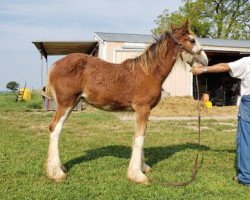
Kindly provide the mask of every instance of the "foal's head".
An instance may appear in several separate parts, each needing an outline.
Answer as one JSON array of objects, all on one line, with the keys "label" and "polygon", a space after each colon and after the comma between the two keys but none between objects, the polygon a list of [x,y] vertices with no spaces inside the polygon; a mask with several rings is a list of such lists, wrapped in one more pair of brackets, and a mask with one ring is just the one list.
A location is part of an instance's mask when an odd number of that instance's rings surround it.
[{"label": "foal's head", "polygon": [[178,29],[175,25],[171,25],[172,33],[170,34],[172,39],[179,45],[181,50],[180,53],[180,58],[181,58],[183,62],[190,64],[192,66],[194,62],[199,62],[204,65],[206,65],[208,64],[208,60],[206,55],[201,46],[190,29],[189,25],[189,21],[188,20],[179,28]]}]

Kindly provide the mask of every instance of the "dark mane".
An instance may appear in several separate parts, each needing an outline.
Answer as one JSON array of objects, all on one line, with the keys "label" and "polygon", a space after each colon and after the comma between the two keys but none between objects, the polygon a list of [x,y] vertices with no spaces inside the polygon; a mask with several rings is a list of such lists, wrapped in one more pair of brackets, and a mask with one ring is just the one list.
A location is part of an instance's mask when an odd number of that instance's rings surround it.
[{"label": "dark mane", "polygon": [[[166,32],[159,36],[154,37],[155,42],[154,42],[150,45],[148,47],[141,55],[133,59],[128,59],[123,62],[123,64],[126,64],[129,68],[133,69],[137,66],[140,66],[144,73],[149,74],[156,68],[159,63],[155,58],[156,57],[160,58],[161,60],[165,60],[166,56],[166,52],[170,49],[172,49],[172,46],[170,46],[169,40],[172,34],[173,36],[175,32],[181,29],[182,28],[175,28],[171,30],[173,31],[171,32]],[[191,30],[189,26],[187,26],[186,29],[187,33],[192,35],[194,36],[195,35]]]},{"label": "dark mane", "polygon": [[137,66],[140,66],[144,73],[149,74],[155,69],[158,63],[156,62],[155,61],[155,56],[160,57],[163,59],[164,59],[166,55],[166,50],[167,52],[168,48],[169,33],[167,32],[158,37],[154,37],[155,42],[154,42],[148,46],[144,52],[139,56],[133,59],[128,59],[123,62],[123,64],[125,64],[132,69],[133,69]]}]

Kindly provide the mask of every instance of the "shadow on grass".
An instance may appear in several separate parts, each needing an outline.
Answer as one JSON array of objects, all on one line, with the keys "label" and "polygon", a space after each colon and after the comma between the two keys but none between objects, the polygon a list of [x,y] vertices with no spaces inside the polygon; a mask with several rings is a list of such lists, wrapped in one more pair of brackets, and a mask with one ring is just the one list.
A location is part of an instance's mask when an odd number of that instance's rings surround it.
[{"label": "shadow on grass", "polygon": [[[69,170],[76,165],[82,163],[82,162],[86,162],[107,156],[111,156],[119,158],[124,158],[129,159],[131,155],[131,148],[126,146],[113,145],[100,148],[88,150],[84,156],[77,157],[65,163],[65,167]],[[147,164],[148,164],[153,167],[155,165],[159,162],[163,160],[167,159],[176,153],[177,153],[184,150],[189,149],[205,151],[210,150],[210,148],[204,145],[199,146],[196,144],[191,143],[188,143],[184,144],[174,145],[163,147],[156,147],[144,148],[145,156]],[[193,154],[189,156],[191,160],[195,158]]]}]

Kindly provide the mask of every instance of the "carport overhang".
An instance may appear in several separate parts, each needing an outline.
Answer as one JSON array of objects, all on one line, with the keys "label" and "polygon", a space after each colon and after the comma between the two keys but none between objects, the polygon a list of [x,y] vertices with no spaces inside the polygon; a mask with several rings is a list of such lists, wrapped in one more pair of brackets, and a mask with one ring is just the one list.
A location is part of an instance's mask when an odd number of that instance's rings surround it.
[{"label": "carport overhang", "polygon": [[202,45],[202,46],[208,57],[210,57],[216,55],[236,56],[244,57],[245,56],[250,56],[250,48],[248,47],[228,47],[224,46]]},{"label": "carport overhang", "polygon": [[96,55],[98,51],[99,42],[95,40],[90,40],[86,41],[36,41],[32,42],[36,47],[40,53],[41,57],[41,87],[45,86],[44,85],[44,81],[43,78],[44,74],[43,69],[43,58],[45,58],[46,62],[46,72],[48,75],[48,56],[56,56],[67,55],[71,53],[83,53],[92,55]]},{"label": "carport overhang", "polygon": [[97,52],[98,45],[98,41],[91,40],[89,41],[36,41],[32,42],[36,47],[41,54],[46,60],[49,55],[53,56],[60,55],[67,55],[71,53],[80,53],[93,54],[96,50]]},{"label": "carport overhang", "polygon": [[208,57],[214,56],[217,55],[234,56],[241,57],[250,56],[250,52],[240,51],[233,51],[217,50],[208,50],[204,49]]},{"label": "carport overhang", "polygon": [[235,47],[229,46],[231,47],[223,46],[204,45],[202,45],[202,47],[206,53],[209,59],[209,65],[212,65],[218,63],[222,63],[222,62],[226,63],[234,61],[243,57],[250,56],[250,48],[248,47]]}]

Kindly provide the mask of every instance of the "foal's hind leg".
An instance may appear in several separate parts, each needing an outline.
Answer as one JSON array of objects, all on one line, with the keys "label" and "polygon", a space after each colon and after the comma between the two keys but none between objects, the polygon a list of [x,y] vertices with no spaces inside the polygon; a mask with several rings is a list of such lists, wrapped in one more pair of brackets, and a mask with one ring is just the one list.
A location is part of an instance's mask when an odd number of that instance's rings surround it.
[{"label": "foal's hind leg", "polygon": [[136,108],[136,131],[132,148],[132,154],[131,159],[129,165],[127,176],[130,180],[140,183],[148,184],[148,179],[143,172],[149,171],[149,167],[145,164],[144,159],[143,146],[147,122],[150,112],[150,108],[146,106],[144,107],[140,107]]},{"label": "foal's hind leg", "polygon": [[50,140],[48,153],[48,157],[46,165],[46,168],[47,176],[52,179],[56,181],[59,181],[63,179],[66,175],[66,170],[62,164],[61,163],[59,155],[59,151],[58,146],[60,134],[64,123],[69,115],[72,109],[72,107],[68,107],[62,106],[59,104],[56,112],[51,122],[49,127],[50,129]]}]

